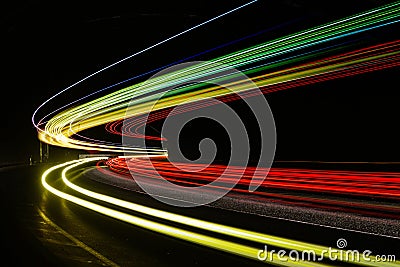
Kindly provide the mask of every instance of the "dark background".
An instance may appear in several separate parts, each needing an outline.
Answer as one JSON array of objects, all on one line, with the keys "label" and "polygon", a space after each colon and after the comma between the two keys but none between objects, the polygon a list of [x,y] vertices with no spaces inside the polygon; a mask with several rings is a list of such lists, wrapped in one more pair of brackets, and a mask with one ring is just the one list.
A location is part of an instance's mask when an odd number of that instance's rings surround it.
[{"label": "dark background", "polygon": [[[36,108],[51,96],[80,79],[114,62],[217,15],[247,2],[244,1],[78,1],[39,1],[16,1],[1,3],[0,27],[2,39],[2,100],[1,163],[28,162],[29,156],[39,160],[39,142],[30,118]],[[270,94],[266,96],[274,115],[277,129],[277,143],[276,160],[377,161],[399,161],[398,119],[399,109],[397,94],[400,72],[397,68]],[[379,6],[383,1],[261,1],[149,51],[116,68],[113,72],[107,73],[65,94],[45,107],[44,111],[50,111],[80,96],[118,81],[162,66],[226,43],[264,30],[270,27],[280,26],[265,33],[199,56],[193,60],[205,60],[290,33]],[[68,151],[50,146],[50,160],[60,160]],[[190,146],[191,137],[182,136],[183,142]],[[394,36],[399,33],[394,30],[384,34]],[[371,38],[380,38],[379,33],[372,33]]]}]

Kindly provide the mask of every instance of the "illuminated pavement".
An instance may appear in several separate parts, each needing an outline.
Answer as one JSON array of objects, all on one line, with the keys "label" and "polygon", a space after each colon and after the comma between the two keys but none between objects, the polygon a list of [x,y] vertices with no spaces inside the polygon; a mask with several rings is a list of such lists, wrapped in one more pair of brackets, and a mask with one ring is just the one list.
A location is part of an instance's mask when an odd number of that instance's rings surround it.
[{"label": "illuminated pavement", "polygon": [[[361,266],[400,266],[398,250],[400,246],[400,172],[384,167],[377,173],[368,173],[369,166],[360,166],[360,172],[348,171],[347,166],[333,165],[333,170],[321,171],[311,165],[304,170],[281,168],[271,170],[260,163],[275,161],[264,156],[264,138],[272,140],[270,157],[275,153],[275,121],[271,132],[261,131],[269,125],[250,119],[269,110],[269,106],[250,106],[250,113],[236,103],[265,94],[274,110],[281,148],[276,159],[293,159],[398,161],[397,131],[393,122],[399,112],[394,90],[387,85],[397,78],[400,64],[400,41],[397,30],[400,19],[400,0],[386,5],[371,4],[366,8],[354,4],[349,10],[336,2],[337,10],[302,13],[290,0],[278,9],[260,0],[217,8],[214,2],[202,12],[189,12],[192,22],[187,25],[178,20],[179,29],[166,25],[180,14],[157,15],[158,5],[146,3],[155,13],[149,16],[148,9],[134,8],[138,14],[125,14],[125,7],[118,11],[115,3],[96,8],[96,4],[85,10],[80,3],[69,5],[57,24],[57,11],[52,16],[27,8],[25,19],[18,25],[6,23],[12,41],[8,46],[14,51],[4,65],[17,75],[7,75],[14,85],[4,90],[13,94],[4,98],[16,103],[15,113],[5,109],[4,114],[32,114],[30,128],[36,128],[38,137],[28,145],[34,147],[41,140],[40,159],[54,161],[50,164],[1,168],[2,238],[3,265],[16,266],[255,266],[267,264],[256,259],[267,244],[274,265],[293,266],[346,266],[338,261],[300,262],[287,258],[277,260],[278,249],[302,251],[313,249],[319,256],[327,248],[364,251],[369,249],[375,255],[396,255],[397,262],[352,262]],[[260,150],[259,167],[252,178],[251,170],[229,194],[215,202],[193,208],[186,208],[168,205],[153,199],[122,173],[133,172],[161,195],[170,189],[157,184],[156,168],[169,180],[190,186],[210,183],[224,167],[212,165],[196,173],[187,174],[160,160],[153,166],[137,159],[138,154],[167,158],[174,163],[173,143],[175,134],[164,135],[160,123],[178,115],[192,115],[198,119],[204,110],[218,109],[215,100],[232,105],[243,118],[238,128],[227,127],[228,136],[241,131],[243,137],[231,141],[231,147],[223,142],[225,134],[210,130],[210,136],[199,134],[209,127],[193,128],[184,147],[195,157],[199,138],[219,136],[214,143],[225,152],[235,147],[243,159],[249,159],[237,145],[247,138],[251,149]],[[21,125],[30,119],[8,116],[3,124],[13,128],[3,130],[3,156],[7,161],[17,151],[32,160],[33,155],[24,143],[28,135]],[[79,166],[67,161],[68,153],[56,158],[52,148],[105,153],[134,152],[129,165],[115,158],[94,167],[95,163]],[[207,61],[147,79],[147,75],[178,63],[203,58]],[[234,166],[215,188],[219,189],[232,184],[244,167]],[[164,197],[175,200],[186,194],[184,202],[202,192],[191,195],[181,188]],[[29,81],[33,97],[19,95],[22,81]],[[182,36],[180,45],[169,41],[199,27],[199,35]],[[260,140],[240,129],[260,130]],[[208,86],[197,84],[202,79],[218,83]],[[43,144],[52,146],[50,155],[42,150]],[[230,115],[221,125],[233,126]],[[165,136],[169,147],[158,147]],[[208,23],[224,16],[225,23]],[[132,58],[119,69],[113,66]],[[148,125],[155,131],[147,134],[144,130]],[[97,13],[103,8],[114,12]],[[67,31],[59,25],[64,19]],[[231,71],[237,69],[248,78]],[[116,40],[116,32],[125,38]],[[143,144],[132,143],[137,137]],[[75,8],[83,18],[76,18]],[[69,22],[79,22],[74,29]],[[154,31],[150,24],[159,25]],[[260,174],[268,175],[266,182]],[[225,16],[234,11],[236,16]]]},{"label": "illuminated pavement", "polygon": [[[251,260],[170,237],[127,224],[85,209],[54,196],[42,188],[39,182],[41,174],[47,166],[32,166],[13,169],[6,169],[1,172],[3,184],[2,189],[2,202],[8,218],[4,235],[10,248],[1,251],[7,255],[15,254],[16,265],[32,266],[35,261],[41,266],[64,263],[69,266],[89,265],[149,266],[186,266],[190,265],[203,266],[212,264],[237,266],[241,265],[252,266],[261,264],[257,261]],[[246,216],[237,211],[206,206],[185,209],[169,206],[157,201],[146,195],[116,188],[89,179],[96,171],[93,167],[90,171],[76,177],[73,181],[88,188],[95,186],[97,192],[105,191],[122,199],[130,199],[139,204],[183,215],[278,236],[329,246],[336,247],[336,241],[340,238],[346,238],[349,249],[368,249],[377,254],[394,254],[399,243],[399,239],[390,238],[283,220],[246,213]],[[72,193],[72,190],[66,189],[59,179],[51,184],[64,188],[64,192]],[[220,202],[233,203],[225,198]],[[172,226],[183,227],[172,222]],[[140,215],[144,218],[152,217]],[[30,186],[21,186],[23,183]],[[220,237],[219,233],[214,236]]]},{"label": "illuminated pavement", "polygon": [[[8,258],[13,259],[16,266],[51,266],[58,265],[75,266],[88,265],[92,266],[103,265],[109,266],[115,264],[122,266],[169,266],[173,265],[182,266],[193,265],[204,266],[214,262],[233,264],[255,264],[244,259],[198,246],[192,245],[185,242],[147,231],[107,217],[66,202],[44,191],[39,182],[43,166],[5,170],[1,172],[3,182],[2,191],[2,202],[8,218],[3,229],[7,247],[3,247],[2,254]],[[32,178],[35,169],[37,176]],[[7,177],[15,177],[15,179],[7,179]],[[40,215],[43,211],[44,218]]]}]

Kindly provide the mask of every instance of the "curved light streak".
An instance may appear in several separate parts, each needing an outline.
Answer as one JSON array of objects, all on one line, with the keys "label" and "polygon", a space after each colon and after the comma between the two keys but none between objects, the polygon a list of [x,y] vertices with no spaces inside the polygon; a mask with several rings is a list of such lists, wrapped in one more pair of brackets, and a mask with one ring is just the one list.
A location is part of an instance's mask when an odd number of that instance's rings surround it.
[{"label": "curved light streak", "polygon": [[[295,190],[311,192],[325,192],[338,195],[371,197],[390,200],[400,200],[400,172],[370,172],[354,171],[322,170],[287,168],[260,168],[260,174],[253,177],[256,167],[233,166],[229,170],[225,179],[221,179],[220,187],[224,183],[234,183],[237,179],[241,179],[236,183],[240,186],[246,186],[252,178],[262,180],[261,189],[275,188]],[[208,183],[220,176],[226,169],[225,165],[214,164],[210,165],[181,163],[171,163],[167,160],[157,158],[153,158],[150,162],[141,160],[140,158],[118,158],[107,159],[106,164],[110,170],[130,176],[130,172],[144,176],[157,179],[159,174],[166,178],[189,186],[193,185],[197,186]],[[194,174],[185,170],[190,169],[191,166],[202,169],[201,173]],[[263,179],[262,172],[268,173],[268,179]],[[396,212],[400,212],[399,207]]]},{"label": "curved light streak", "polygon": [[[225,184],[233,183],[238,184],[231,191],[238,193],[245,199],[253,200],[255,196],[262,201],[287,204],[297,206],[322,209],[332,211],[350,212],[374,217],[400,219],[400,207],[393,204],[400,199],[400,172],[372,172],[304,169],[274,167],[269,169],[265,168],[258,168],[259,175],[254,175],[255,167],[232,166],[227,174],[225,179],[220,179],[221,183],[212,188],[224,188]],[[128,180],[132,180],[132,174],[144,177],[152,184],[157,185],[160,176],[169,181],[184,186],[202,186],[215,180],[226,170],[226,166],[221,164],[204,165],[202,164],[176,163],[171,164],[166,158],[152,158],[151,163],[145,161],[141,162],[141,158],[116,157],[98,163],[98,170],[109,176],[116,173]],[[251,179],[258,179],[263,181],[258,190],[250,193],[246,189]],[[349,197],[359,197],[377,200],[369,203],[362,200],[356,201]],[[203,169],[195,174],[184,170],[190,169],[193,165],[197,169]],[[318,195],[323,192],[336,197],[332,198]],[[268,173],[268,179],[263,180],[262,173]],[[101,163],[107,165],[107,170],[100,167]],[[278,188],[278,192],[269,190]],[[388,203],[380,202],[387,199]],[[305,191],[309,195],[304,195]]]},{"label": "curved light streak", "polygon": [[[160,112],[158,119],[163,117],[163,110],[179,105],[184,102],[190,102],[200,108],[206,105],[203,101],[212,98],[220,98],[230,101],[235,99],[235,95],[223,88],[213,86],[195,85],[184,86],[166,94],[162,100],[155,103],[155,99],[164,94],[170,86],[175,86],[210,74],[217,75],[217,79],[229,82],[229,77],[221,75],[225,69],[218,66],[223,64],[230,68],[238,68],[247,73],[263,93],[273,92],[306,84],[359,74],[400,65],[400,51],[398,41],[377,46],[373,49],[362,49],[283,69],[275,69],[294,62],[312,58],[317,56],[316,52],[295,57],[289,54],[325,44],[331,41],[388,25],[398,22],[400,17],[400,1],[381,7],[283,37],[216,58],[205,63],[163,75],[145,82],[132,85],[91,101],[58,113],[48,121],[42,130],[42,119],[36,123],[35,118],[37,111],[51,100],[72,87],[117,64],[217,18],[245,6],[242,6],[180,33],[106,67],[82,79],[53,96],[36,109],[32,117],[32,122],[38,130],[39,140],[53,145],[77,149],[117,152],[129,151],[138,155],[155,156],[166,155],[166,151],[158,148],[123,147],[119,145],[92,139],[80,140],[75,138],[79,132],[98,126],[116,122],[127,117],[135,117],[154,111]],[[53,171],[66,167],[62,172],[62,179],[67,186],[84,195],[121,207],[168,221],[192,226],[192,227],[253,242],[271,245],[301,251],[313,249],[319,256],[327,247],[274,236],[201,220],[147,207],[88,190],[70,182],[66,175],[68,171],[84,163],[106,159],[100,157],[68,162],[55,166],[45,171],[42,177],[42,184],[50,192],[64,199],[102,214],[157,232],[216,249],[257,260],[257,248],[170,226],[109,208],[61,191],[51,186],[46,179]],[[288,266],[326,266],[322,263],[302,262],[294,262],[289,259],[285,262],[279,261],[269,262]],[[252,95],[252,88],[245,86],[239,81],[234,83],[236,93]],[[269,64],[264,62],[282,56],[287,56],[284,60]],[[373,261],[362,261],[353,263],[366,266],[375,266]],[[380,262],[381,266],[398,266],[399,263]],[[143,127],[142,122],[134,124],[134,126]]]},{"label": "curved light streak", "polygon": [[[155,232],[156,232],[194,243],[209,247],[226,252],[255,260],[258,260],[257,255],[259,248],[256,248],[217,238],[170,226],[119,211],[85,200],[58,190],[50,185],[46,180],[49,175],[54,171],[61,168],[66,167],[62,172],[65,176],[65,172],[70,169],[85,163],[105,159],[104,157],[89,158],[91,159],[76,160],[57,165],[50,168],[43,173],[41,181],[43,186],[50,192],[62,198],[78,205],[84,207],[102,214]],[[288,257],[280,257],[285,260],[279,260],[276,253],[272,253],[272,260],[266,262],[284,266],[329,266],[325,264],[309,262],[297,261],[293,260]]]},{"label": "curved light streak", "polygon": [[154,48],[173,39],[202,26],[236,11],[258,1],[259,0],[254,0],[249,2],[226,12],[194,26],[181,32],[159,42],[124,58],[113,63],[87,76],[67,87],[48,99],[39,106],[34,112],[32,116],[32,122],[39,132],[41,130],[39,127],[41,120],[37,123],[35,123],[35,117],[37,112],[46,104],[50,101],[64,92],[81,83],[86,80],[87,80],[96,75],[121,63],[136,56]]},{"label": "curved light streak", "polygon": [[[190,60],[207,53],[236,43],[241,41],[270,31],[275,30],[283,26],[294,22],[299,20],[293,20],[295,21],[288,22],[266,29],[261,31],[227,43],[218,46],[201,52],[197,54],[184,58],[168,64],[137,75],[131,77],[127,79],[105,87],[89,94],[73,101],[67,104],[52,111],[40,119],[36,126],[41,126],[47,123],[46,118],[59,111],[65,109],[74,104],[84,100],[89,97],[99,93],[108,89],[110,89],[136,79],[156,72],[168,67]],[[53,96],[56,97],[57,95]],[[70,89],[73,87],[69,88]]]},{"label": "curved light streak", "polygon": [[[400,40],[368,47],[343,54],[320,59],[309,63],[253,77],[253,81],[261,88],[261,92],[265,94],[329,80],[355,75],[392,67],[399,65]],[[122,131],[126,136],[156,140],[163,140],[163,137],[147,135],[143,135],[140,129],[146,125],[165,118],[169,116],[170,108],[165,108],[151,113],[147,120],[143,120],[143,116],[132,117],[124,120],[114,121],[106,124],[106,130],[114,134],[122,135]],[[185,112],[202,108],[212,105],[214,102],[207,101],[207,99],[202,99],[199,101],[180,106],[178,113]],[[248,90],[241,93],[240,96],[230,94],[217,97],[220,101],[225,102],[234,101],[241,97],[249,97],[259,93],[259,91]],[[199,92],[192,89],[203,85],[191,85],[175,91],[184,90]],[[183,95],[174,96],[174,98],[179,100],[188,97],[188,93],[182,92]],[[210,91],[216,91],[219,87],[206,87],[206,95]],[[275,67],[270,65],[259,67],[264,70]],[[124,123],[124,130],[120,129]]]},{"label": "curved light streak", "polygon": [[[45,171],[42,176],[42,183],[45,188],[54,194],[69,201],[97,212],[129,223],[143,228],[216,249],[248,258],[258,260],[257,256],[259,249],[237,243],[182,229],[135,216],[100,205],[60,191],[50,185],[46,179],[52,172],[58,169],[63,168],[61,175],[62,179],[67,186],[80,193],[89,197],[121,207],[137,212],[181,224],[225,235],[259,243],[276,246],[286,249],[301,251],[299,252],[313,250],[318,257],[327,257],[324,252],[328,250],[328,247],[313,244],[242,229],[193,218],[144,206],[102,194],[97,193],[78,186],[69,181],[66,175],[68,171],[81,165],[93,161],[97,161],[107,159],[104,157],[95,157],[95,158],[76,160],[57,165]],[[290,259],[290,257],[284,257],[280,260],[274,252],[273,257],[269,263],[286,266],[326,266],[326,264],[316,262],[298,261]],[[374,266],[376,260],[375,256],[370,256],[369,260],[360,258],[360,261],[355,261],[351,263],[363,266]],[[398,266],[399,262],[380,262],[381,266]],[[338,253],[346,253],[346,250],[342,250],[338,249]]]},{"label": "curved light streak", "polygon": [[[166,88],[186,82],[196,78],[223,72],[223,68],[217,67],[216,63],[225,64],[230,67],[239,68],[278,56],[328,42],[333,40],[397,22],[400,15],[400,2],[391,4],[343,19],[294,34],[217,58],[208,62],[157,77],[146,82],[133,85],[65,111],[61,112],[48,121],[43,130],[39,132],[39,140],[53,145],[79,149],[118,152],[124,151],[138,154],[165,155],[166,151],[156,148],[147,149],[134,147],[130,148],[114,145],[75,139],[73,136],[84,130],[111,122],[123,119],[127,116],[135,116],[147,113],[151,111],[163,109],[178,105],[184,102],[195,102],[201,100],[229,95],[233,93],[223,88],[208,87],[204,88],[180,88],[179,90],[190,90],[185,92],[172,91],[175,95],[169,94],[154,106],[156,99],[165,92]],[[369,62],[389,67],[396,66],[398,51],[332,64],[321,67],[310,65],[308,70],[297,69],[294,73],[284,70],[275,72],[275,77],[268,74],[262,74],[252,78],[258,87],[264,88],[301,79],[329,75],[336,71],[345,71],[352,67],[362,67]],[[237,83],[235,93],[241,93],[253,89]],[[383,59],[392,60],[386,64]],[[353,69],[353,73],[357,74],[357,69]],[[219,77],[223,79],[227,77]]]}]

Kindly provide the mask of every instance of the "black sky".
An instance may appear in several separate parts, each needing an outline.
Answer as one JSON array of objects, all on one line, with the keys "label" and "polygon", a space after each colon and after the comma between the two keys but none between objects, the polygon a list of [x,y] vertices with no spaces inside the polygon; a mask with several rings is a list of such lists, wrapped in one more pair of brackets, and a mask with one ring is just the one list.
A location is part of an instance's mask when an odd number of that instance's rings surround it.
[{"label": "black sky", "polygon": [[[1,138],[2,142],[1,163],[27,161],[31,154],[37,159],[39,144],[31,120],[32,113],[45,100],[67,86],[95,71],[124,57],[228,10],[247,2],[245,1],[48,1],[26,1],[1,3],[2,60],[3,66],[2,108],[3,122]],[[372,74],[349,78],[275,94],[267,97],[275,117],[278,137],[277,160],[387,160],[400,161],[398,154],[400,147],[398,139],[400,133],[396,126],[399,109],[396,90],[399,79],[399,68]],[[137,74],[174,61],[284,22],[295,20],[300,22],[269,33],[268,38],[278,37],[296,30],[352,14],[378,6],[381,1],[264,1],[260,1],[207,27],[201,28],[145,54],[130,65],[130,73]],[[208,55],[220,55],[227,50],[220,50]],[[60,100],[67,101],[73,96],[67,94]],[[108,81],[99,80],[96,86]],[[111,77],[117,80],[125,75]],[[197,60],[207,60],[206,55]]]}]

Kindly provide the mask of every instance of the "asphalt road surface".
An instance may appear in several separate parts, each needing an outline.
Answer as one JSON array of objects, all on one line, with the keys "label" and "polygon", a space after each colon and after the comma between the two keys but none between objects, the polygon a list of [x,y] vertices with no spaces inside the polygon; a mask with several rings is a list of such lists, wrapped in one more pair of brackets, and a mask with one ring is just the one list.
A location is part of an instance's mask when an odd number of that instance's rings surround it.
[{"label": "asphalt road surface", "polygon": [[[251,260],[170,237],[137,227],[102,215],[61,199],[44,190],[40,182],[41,173],[52,165],[40,164],[31,166],[3,167],[0,172],[1,177],[2,233],[2,266],[206,266],[265,266],[265,263]],[[377,254],[397,254],[400,246],[400,239],[396,238],[318,225],[322,221],[316,217],[315,223],[305,223],[248,212],[235,207],[234,196],[229,195],[220,202],[211,205],[185,209],[169,206],[155,200],[149,196],[134,190],[128,190],[111,186],[94,178],[96,170],[90,168],[75,177],[77,183],[93,188],[100,192],[106,191],[123,198],[129,198],[137,203],[185,215],[275,235],[318,244],[335,247],[337,239],[342,238],[347,240],[349,249],[370,250]],[[56,177],[52,177],[54,185],[62,186]],[[372,221],[371,228],[375,228]],[[260,205],[252,203],[247,205]]]}]

